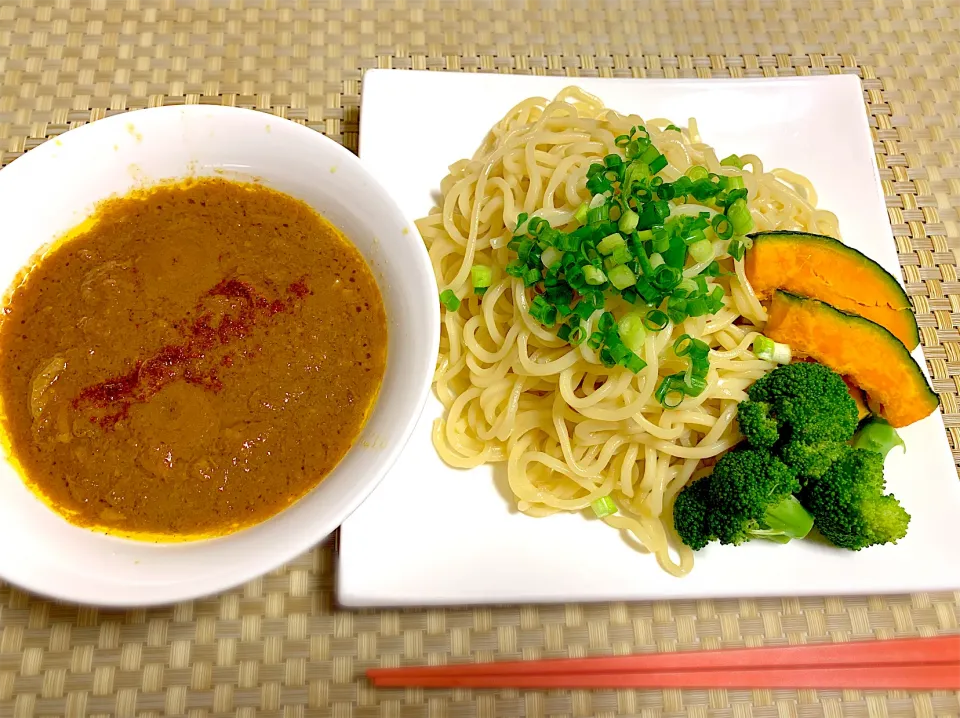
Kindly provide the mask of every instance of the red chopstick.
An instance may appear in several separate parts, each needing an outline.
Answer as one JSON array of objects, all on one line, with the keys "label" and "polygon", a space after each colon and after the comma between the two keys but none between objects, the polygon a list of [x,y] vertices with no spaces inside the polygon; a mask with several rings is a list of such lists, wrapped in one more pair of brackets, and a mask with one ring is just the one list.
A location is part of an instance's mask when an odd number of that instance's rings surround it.
[{"label": "red chopstick", "polygon": [[367,670],[368,676],[375,686],[462,687],[487,688],[714,688],[823,688],[960,689],[960,638],[959,634],[927,639],[905,639],[796,646],[696,651],[578,659],[564,659]]},{"label": "red chopstick", "polygon": [[683,671],[667,672],[503,675],[449,676],[402,678],[383,677],[373,680],[376,687],[562,689],[637,688],[674,688],[707,689],[713,688],[752,689],[779,688],[925,690],[960,690],[960,662],[951,665],[812,668],[735,670],[729,671]]}]

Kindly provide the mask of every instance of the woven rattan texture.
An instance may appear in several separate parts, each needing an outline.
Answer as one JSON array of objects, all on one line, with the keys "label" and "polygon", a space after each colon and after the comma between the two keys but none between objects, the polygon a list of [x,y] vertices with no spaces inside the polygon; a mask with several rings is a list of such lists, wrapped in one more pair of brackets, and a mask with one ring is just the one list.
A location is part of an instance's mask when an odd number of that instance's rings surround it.
[{"label": "woven rattan texture", "polygon": [[[955,455],[960,458],[959,325],[960,187],[960,2],[956,0],[862,0],[669,2],[654,10],[642,3],[583,0],[556,3],[418,2],[228,2],[9,0],[0,3],[0,159],[5,164],[50,137],[114,112],[155,105],[200,102],[253,107],[295,119],[356,149],[361,78],[365,68],[382,67],[596,76],[711,77],[852,73],[862,77],[890,219]],[[719,601],[356,613],[338,612],[333,604],[334,550],[329,543],[268,576],[221,596],[162,609],[113,613],[46,602],[0,584],[0,716],[189,716],[193,718],[318,715],[405,718],[640,715],[709,718],[806,718],[843,715],[882,718],[960,715],[960,696],[953,693],[770,691],[468,692],[374,691],[360,677],[367,666],[454,660],[573,655],[935,634],[960,631],[960,593],[887,597]]]}]

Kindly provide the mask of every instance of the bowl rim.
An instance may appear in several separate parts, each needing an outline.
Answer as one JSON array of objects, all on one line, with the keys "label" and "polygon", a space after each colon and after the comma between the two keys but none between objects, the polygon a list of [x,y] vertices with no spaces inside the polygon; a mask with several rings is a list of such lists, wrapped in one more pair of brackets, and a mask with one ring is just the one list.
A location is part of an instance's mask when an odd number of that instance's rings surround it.
[{"label": "bowl rim", "polygon": [[[341,505],[324,520],[315,522],[312,530],[288,534],[271,552],[257,555],[237,564],[227,577],[208,578],[201,575],[187,583],[177,582],[143,585],[131,580],[125,593],[97,593],[76,582],[37,581],[35,575],[11,573],[0,561],[1,578],[15,586],[47,598],[107,608],[144,607],[170,604],[212,595],[235,588],[275,569],[311,549],[335,533],[345,520],[380,484],[405,448],[422,413],[430,392],[440,338],[440,318],[439,301],[428,304],[430,315],[426,317],[429,351],[419,373],[420,386],[408,415],[403,418],[391,446],[380,454],[375,467]],[[33,164],[45,154],[40,149],[53,145],[61,151],[67,143],[83,142],[92,127],[102,131],[105,124],[131,123],[149,114],[154,121],[157,116],[169,115],[172,121],[185,116],[218,115],[227,119],[257,117],[280,125],[300,142],[320,145],[338,163],[353,165],[379,194],[389,213],[401,220],[415,241],[412,261],[417,262],[430,278],[436,277],[429,256],[415,223],[408,219],[392,196],[354,153],[322,133],[292,120],[263,111],[222,105],[182,104],[122,111],[71,129],[47,140],[16,158],[0,170],[0,192],[15,186],[18,178],[33,169]],[[282,522],[286,513],[315,490],[316,486],[299,500],[252,526],[230,534],[210,539],[161,545],[194,548],[209,542],[223,542],[270,521]],[[334,468],[340,466],[357,445],[356,441]],[[0,452],[0,461],[10,466],[6,452]],[[110,540],[137,542],[109,535]],[[435,280],[429,291],[436,292]]]}]

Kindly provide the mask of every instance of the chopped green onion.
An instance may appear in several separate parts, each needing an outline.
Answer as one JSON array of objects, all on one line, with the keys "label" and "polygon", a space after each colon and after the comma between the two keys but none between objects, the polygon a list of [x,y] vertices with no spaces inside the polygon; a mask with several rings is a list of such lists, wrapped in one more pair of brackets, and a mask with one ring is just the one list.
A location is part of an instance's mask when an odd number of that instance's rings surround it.
[{"label": "chopped green onion", "polygon": [[593,511],[598,518],[603,518],[617,512],[617,508],[616,505],[609,496],[605,496],[596,500],[591,503],[591,507]]},{"label": "chopped green onion", "polygon": [[505,268],[505,272],[510,276],[519,278],[523,277],[526,270],[526,263],[518,259],[510,261]]},{"label": "chopped green onion", "polygon": [[[647,255],[643,247],[638,247],[638,251],[636,254],[640,275],[650,278],[653,274],[655,269],[651,262],[651,259]],[[662,256],[661,258],[661,264],[662,262]]]},{"label": "chopped green onion", "polygon": [[633,256],[626,244],[615,248],[612,254],[607,259],[612,262],[613,266],[625,264],[633,259]]},{"label": "chopped green onion", "polygon": [[727,250],[730,256],[738,261],[743,259],[745,248],[742,242],[738,239],[734,239],[729,242]]},{"label": "chopped green onion", "polygon": [[665,201],[659,200],[645,203],[639,216],[638,227],[645,229],[650,229],[656,225],[661,224],[669,213],[669,206]]},{"label": "chopped green onion", "polygon": [[605,156],[603,160],[605,166],[611,169],[615,168],[624,163],[619,154],[612,153]]},{"label": "chopped green onion", "polygon": [[697,292],[698,288],[697,284],[693,278],[683,278],[677,286],[677,289],[685,292],[689,295]]},{"label": "chopped green onion", "polygon": [[601,315],[598,321],[597,330],[604,334],[605,334],[611,330],[616,324],[615,320],[612,313],[604,311]]},{"label": "chopped green onion", "polygon": [[622,290],[630,286],[636,285],[636,277],[632,271],[624,265],[620,265],[609,271],[609,277],[611,284],[619,290]]},{"label": "chopped green onion", "polygon": [[588,209],[587,216],[587,224],[590,225],[597,224],[605,221],[609,219],[609,207],[605,204],[600,205],[600,206]]},{"label": "chopped green onion", "polygon": [[660,384],[655,391],[655,397],[661,405],[668,409],[672,409],[678,407],[682,402],[685,396],[684,385],[684,373],[679,373],[664,377]]},{"label": "chopped green onion", "polygon": [[758,358],[780,364],[788,364],[792,359],[792,353],[789,345],[777,342],[763,335],[759,335],[754,339],[753,346],[754,351]]},{"label": "chopped green onion", "polygon": [[491,285],[492,281],[492,271],[490,267],[483,265],[473,265],[471,268],[471,277],[474,290],[481,289],[485,289]]},{"label": "chopped green onion", "polygon": [[689,316],[694,317],[702,316],[709,313],[709,310],[707,300],[700,296],[696,296],[688,301],[686,310]]},{"label": "chopped green onion", "polygon": [[726,210],[726,214],[732,225],[733,225],[734,233],[740,235],[745,235],[754,229],[754,223],[748,207],[745,200],[741,198],[732,203]]},{"label": "chopped green onion", "polygon": [[671,183],[664,183],[657,189],[657,193],[660,199],[665,200],[671,200],[676,197],[677,193],[675,185]]},{"label": "chopped green onion", "polygon": [[440,301],[448,311],[456,311],[460,308],[461,301],[451,289],[447,289],[440,293]]},{"label": "chopped green onion", "polygon": [[563,253],[555,247],[549,247],[544,250],[541,256],[541,261],[544,266],[548,268],[551,268],[562,260]]},{"label": "chopped green onion", "polygon": [[638,225],[639,221],[639,215],[635,212],[627,208],[621,215],[618,225],[618,228],[622,233],[627,234],[632,233]]},{"label": "chopped green onion", "polygon": [[533,301],[530,308],[530,314],[542,324],[548,328],[555,325],[557,317],[557,308],[551,305],[541,296],[536,296]]},{"label": "chopped green onion", "polygon": [[517,225],[514,234],[521,234],[521,228],[523,228],[529,219],[529,215],[526,213],[521,213],[517,219]]},{"label": "chopped green onion", "polygon": [[675,341],[673,346],[675,354],[679,357],[690,355],[694,357],[705,357],[709,351],[709,346],[701,340],[695,338],[688,334],[683,334]]},{"label": "chopped green onion", "polygon": [[655,253],[663,255],[662,254],[666,253],[670,246],[670,235],[662,229],[655,232],[651,247]]},{"label": "chopped green onion", "polygon": [[716,214],[711,221],[711,225],[714,231],[720,239],[724,240],[729,239],[733,236],[734,230],[732,223],[724,214]]},{"label": "chopped green onion", "polygon": [[659,151],[656,147],[651,144],[650,143],[639,157],[640,161],[647,163],[648,165],[660,155]]},{"label": "chopped green onion", "polygon": [[575,213],[574,217],[578,224],[583,225],[586,223],[588,211],[588,204],[584,201],[578,208]]},{"label": "chopped green onion", "polygon": [[730,166],[735,167],[742,170],[743,164],[739,156],[735,154],[731,154],[725,158],[720,161],[720,166]]},{"label": "chopped green onion", "polygon": [[647,366],[647,363],[633,352],[626,356],[622,363],[630,371],[635,374],[639,372]]},{"label": "chopped green onion", "polygon": [[725,207],[728,207],[739,199],[746,200],[748,193],[745,188],[737,188],[735,189],[731,189],[724,195],[718,198],[717,202]]},{"label": "chopped green onion", "polygon": [[655,269],[651,282],[655,288],[665,291],[672,291],[680,283],[682,276],[681,271],[675,267],[664,264]]},{"label": "chopped green onion", "polygon": [[582,269],[585,281],[588,285],[597,286],[604,284],[607,280],[607,278],[603,271],[591,265],[584,265]]},{"label": "chopped green onion", "polygon": [[591,316],[597,307],[590,301],[586,299],[581,299],[574,309],[574,315],[576,316],[581,320],[586,320]]},{"label": "chopped green onion", "polygon": [[728,176],[728,189],[736,190],[745,188],[743,177],[739,175],[735,175],[733,176]]},{"label": "chopped green onion", "polygon": [[711,312],[716,313],[723,307],[723,303],[724,291],[722,287],[718,286],[712,290],[709,300],[712,305]]},{"label": "chopped green onion", "polygon": [[[505,245],[515,254],[505,268],[507,274],[539,288],[531,304],[530,314],[546,325],[555,326],[558,338],[573,345],[587,340],[605,366],[621,365],[637,372],[644,364],[634,349],[641,350],[646,331],[659,331],[693,316],[700,317],[723,308],[723,288],[707,283],[705,277],[724,275],[717,264],[714,234],[729,237],[726,250],[741,254],[750,241],[733,230],[741,208],[747,209],[743,179],[712,173],[698,164],[672,182],[656,175],[669,163],[641,125],[615,138],[617,150],[587,167],[587,187],[593,198],[578,205],[565,232],[554,228],[541,217],[517,216],[518,231]],[[649,313],[637,312],[619,330],[618,325],[590,336],[583,322],[603,308],[606,298],[615,292],[629,305],[644,303]],[[677,386],[684,394],[694,394],[709,368],[705,353],[702,365],[692,356],[690,368]],[[689,213],[671,215],[672,201],[699,201],[708,207],[686,207]],[[695,277],[684,280],[685,267],[691,262],[703,270]],[[480,294],[493,283],[482,280],[482,269],[473,292]]]},{"label": "chopped green onion", "polygon": [[530,287],[538,283],[542,278],[542,272],[537,268],[530,268],[523,274],[523,280],[526,287]]},{"label": "chopped green onion", "polygon": [[684,394],[695,397],[700,395],[707,388],[707,380],[703,377],[694,375],[689,378],[685,385]]},{"label": "chopped green onion", "polygon": [[545,225],[549,226],[546,221],[539,217],[531,217],[528,221],[527,229],[529,233],[536,234],[541,226]]},{"label": "chopped green onion", "polygon": [[718,190],[722,191],[726,189],[728,182],[727,176],[717,174],[712,172],[708,174],[708,179],[716,186]]},{"label": "chopped green onion", "polygon": [[614,233],[605,237],[598,243],[596,248],[599,253],[605,255],[609,255],[618,247],[626,245],[625,241],[619,233]]},{"label": "chopped green onion", "polygon": [[710,241],[702,240],[689,245],[688,250],[690,255],[697,264],[711,260],[714,256],[714,250],[713,245]]},{"label": "chopped green onion", "polygon": [[628,312],[618,321],[618,328],[621,338],[626,346],[635,353],[641,353],[646,337],[646,330],[644,326],[644,316],[636,312]]},{"label": "chopped green onion", "polygon": [[673,130],[674,131],[681,132],[681,128],[673,124],[668,124],[664,130],[665,131],[669,131]]},{"label": "chopped green onion", "polygon": [[655,308],[647,313],[643,320],[644,327],[648,330],[654,332],[663,330],[669,323],[669,319],[665,312]]}]

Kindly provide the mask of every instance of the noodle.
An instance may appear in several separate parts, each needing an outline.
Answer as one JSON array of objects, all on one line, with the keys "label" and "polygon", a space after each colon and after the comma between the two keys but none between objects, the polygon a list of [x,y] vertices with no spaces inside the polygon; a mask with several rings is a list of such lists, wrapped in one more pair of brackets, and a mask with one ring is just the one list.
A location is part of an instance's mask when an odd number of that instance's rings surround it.
[{"label": "noodle", "polygon": [[[660,176],[672,182],[694,164],[724,176],[740,175],[747,193],[747,206],[758,230],[787,229],[839,235],[836,216],[816,207],[817,196],[809,180],[786,170],[765,171],[759,157],[742,155],[743,170],[720,164],[715,151],[701,139],[694,119],[684,131],[667,130],[669,120],[620,115],[578,88],[566,88],[552,101],[534,97],[520,102],[491,130],[472,159],[456,162],[441,183],[441,204],[416,224],[428,248],[440,290],[451,290],[462,302],[456,311],[445,310],[435,384],[446,415],[434,423],[433,440],[440,457],[451,466],[466,468],[506,460],[508,481],[520,511],[532,516],[581,511],[608,495],[619,511],[602,519],[640,550],[654,554],[662,569],[679,576],[691,571],[694,553],[678,541],[672,527],[672,500],[685,484],[703,473],[702,460],[708,462],[740,441],[735,410],[750,385],[775,366],[752,353],[751,345],[767,315],[747,281],[742,261],[734,261],[712,231],[714,257],[683,272],[693,277],[715,258],[723,273],[713,281],[724,288],[724,307],[712,315],[690,318],[648,334],[638,355],[647,365],[636,374],[620,366],[607,369],[585,342],[573,348],[529,314],[535,290],[503,272],[512,255],[508,247],[521,213],[544,219],[561,232],[576,228],[575,210],[592,196],[585,184],[590,165],[617,151],[616,138],[642,123],[669,163]],[[653,393],[662,378],[685,368],[672,350],[673,342],[685,333],[702,340],[711,348],[706,390],[668,410]],[[469,274],[474,263],[492,267],[492,284],[482,298],[474,294]],[[672,201],[671,216],[716,213],[715,209]],[[606,309],[615,313],[628,307],[620,298],[608,299]],[[600,309],[585,322],[589,333],[599,319]]]}]

